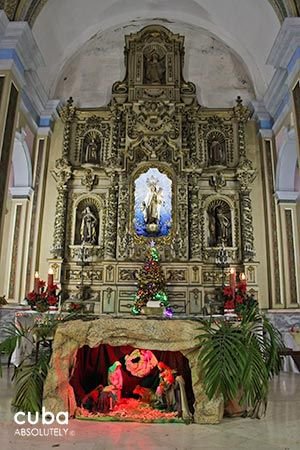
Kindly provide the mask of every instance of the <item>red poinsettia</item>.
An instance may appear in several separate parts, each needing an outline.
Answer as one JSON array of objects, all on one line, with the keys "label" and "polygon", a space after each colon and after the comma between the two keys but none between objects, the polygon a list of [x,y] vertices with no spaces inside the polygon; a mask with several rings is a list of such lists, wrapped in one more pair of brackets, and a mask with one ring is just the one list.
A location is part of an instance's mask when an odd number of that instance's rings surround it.
[{"label": "red poinsettia", "polygon": [[30,302],[35,303],[37,294],[33,291],[32,291],[28,293],[27,296],[27,301]]}]

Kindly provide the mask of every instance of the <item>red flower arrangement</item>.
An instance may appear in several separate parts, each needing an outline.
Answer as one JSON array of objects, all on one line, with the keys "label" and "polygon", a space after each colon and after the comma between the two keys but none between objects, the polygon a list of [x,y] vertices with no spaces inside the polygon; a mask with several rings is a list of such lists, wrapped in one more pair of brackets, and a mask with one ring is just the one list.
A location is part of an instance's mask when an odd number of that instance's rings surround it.
[{"label": "red flower arrangement", "polygon": [[235,282],[232,286],[224,286],[223,290],[224,304],[224,312],[230,310],[230,311],[238,314],[242,314],[244,310],[247,310],[258,303],[255,299],[254,296],[247,292],[247,283],[245,279],[241,279],[235,286]]},{"label": "red flower arrangement", "polygon": [[42,280],[38,279],[39,280],[35,280],[35,289],[27,294],[26,299],[29,306],[33,309],[43,312],[47,311],[51,307],[57,307],[59,300],[59,293],[56,292],[58,288],[56,284],[51,284],[46,287],[46,282]]}]

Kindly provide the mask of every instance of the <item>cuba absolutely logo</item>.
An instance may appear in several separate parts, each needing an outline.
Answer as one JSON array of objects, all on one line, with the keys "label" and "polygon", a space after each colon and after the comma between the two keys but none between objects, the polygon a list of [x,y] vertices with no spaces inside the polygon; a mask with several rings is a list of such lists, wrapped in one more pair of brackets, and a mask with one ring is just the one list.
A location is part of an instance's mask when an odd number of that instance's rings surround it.
[{"label": "cuba absolutely logo", "polygon": [[59,412],[55,414],[46,410],[43,406],[41,414],[38,412],[33,413],[29,412],[26,413],[22,411],[16,412],[14,416],[14,421],[17,425],[22,426],[35,425],[40,424],[45,427],[33,428],[35,427],[21,428],[17,428],[15,431],[15,435],[24,436],[49,436],[62,437],[68,434],[69,429],[67,428],[55,426],[49,427],[54,424],[57,425],[68,425],[68,412]]}]

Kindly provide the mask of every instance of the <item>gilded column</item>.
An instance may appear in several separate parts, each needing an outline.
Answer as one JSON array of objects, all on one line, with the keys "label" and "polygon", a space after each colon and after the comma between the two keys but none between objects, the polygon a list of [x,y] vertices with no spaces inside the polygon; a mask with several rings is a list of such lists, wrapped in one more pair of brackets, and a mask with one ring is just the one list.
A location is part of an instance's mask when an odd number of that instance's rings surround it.
[{"label": "gilded column", "polygon": [[118,219],[118,248],[117,255],[118,259],[126,259],[128,252],[128,230],[129,210],[128,205],[129,195],[129,191],[127,182],[125,180],[121,181],[119,188],[119,196]]},{"label": "gilded column", "polygon": [[53,175],[57,183],[57,191],[58,193],[56,203],[56,208],[54,228],[53,247],[51,252],[55,258],[64,258],[65,244],[66,225],[67,209],[67,200],[68,188],[67,184],[72,175],[72,167],[66,158],[61,158],[56,161],[55,168],[53,171]]},{"label": "gilded column", "polygon": [[64,130],[62,158],[58,159],[55,164],[55,168],[52,172],[57,184],[57,190],[58,194],[56,202],[56,210],[54,228],[53,247],[51,252],[55,258],[64,258],[65,248],[66,225],[68,192],[68,182],[72,175],[72,167],[68,159],[70,142],[71,124],[74,118],[76,109],[73,105],[73,101],[71,97],[67,103],[67,105],[59,112],[65,124]]},{"label": "gilded column", "polygon": [[118,200],[118,185],[117,178],[118,180],[117,174],[113,176],[112,184],[109,189],[108,196],[107,221],[105,236],[105,245],[104,243],[105,249],[104,248],[105,255],[105,259],[115,259],[116,255],[117,230],[117,222]]},{"label": "gilded column", "polygon": [[237,121],[238,125],[238,137],[239,155],[239,159],[242,160],[246,158],[245,132],[245,124],[248,120],[250,116],[250,110],[242,104],[242,100],[240,96],[238,96],[236,100],[237,105],[233,108],[233,116],[236,121]]},{"label": "gilded column", "polygon": [[195,175],[192,175],[189,186],[189,225],[190,231],[189,235],[190,237],[189,248],[190,254],[190,258],[195,259],[201,259],[201,249],[200,240],[201,230],[200,226],[199,189],[199,176]]},{"label": "gilded column", "polygon": [[178,178],[179,182],[177,188],[177,221],[178,219],[177,229],[179,240],[179,247],[177,253],[179,260],[184,260],[188,259],[188,186],[187,177],[185,174]]},{"label": "gilded column", "polygon": [[252,166],[251,160],[244,159],[240,165],[237,171],[237,178],[240,184],[240,192],[239,194],[240,198],[241,218],[242,252],[242,256],[243,262],[246,262],[252,260],[255,254],[254,245],[253,221],[252,218],[252,205],[250,195],[250,185],[254,180],[256,173]]}]

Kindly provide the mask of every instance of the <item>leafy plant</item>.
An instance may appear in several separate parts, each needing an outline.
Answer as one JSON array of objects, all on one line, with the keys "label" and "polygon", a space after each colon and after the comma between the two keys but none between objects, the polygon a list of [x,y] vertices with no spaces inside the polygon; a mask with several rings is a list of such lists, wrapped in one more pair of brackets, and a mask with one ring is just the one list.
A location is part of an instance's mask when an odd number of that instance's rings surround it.
[{"label": "leafy plant", "polygon": [[267,318],[260,314],[257,305],[253,305],[253,307],[243,310],[241,322],[219,321],[202,321],[201,328],[202,333],[198,337],[201,346],[199,356],[205,390],[209,400],[218,395],[222,395],[225,403],[232,400],[239,399],[239,403],[245,406],[247,416],[258,417],[266,412],[269,382],[273,375],[278,373],[280,369],[280,359],[279,352],[283,345],[280,333]]},{"label": "leafy plant", "polygon": [[[35,362],[32,361],[31,355],[26,355],[14,372],[13,380],[15,385],[15,392],[12,404],[17,410],[34,412],[41,411],[42,406],[43,388],[48,371],[51,353],[48,343],[49,337],[54,337],[56,329],[59,323],[75,319],[79,317],[75,312],[65,315],[52,315],[46,314],[37,318],[33,326],[24,328],[20,322],[17,326],[14,322],[9,323],[3,330],[6,336],[4,340],[0,343],[0,353],[11,355],[17,345],[19,345],[22,339],[26,339],[34,346],[37,339],[42,349],[39,353],[38,358],[35,358]],[[1,367],[0,363],[0,375],[2,375]]]},{"label": "leafy plant", "polygon": [[42,353],[35,363],[36,364],[23,364],[16,369],[14,377],[16,389],[14,398],[11,404],[19,411],[28,411],[32,412],[41,411],[42,406],[43,390],[44,382],[48,372],[50,357],[50,350]]}]

